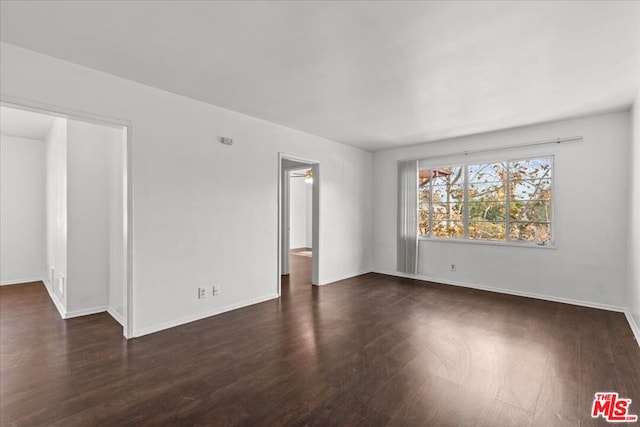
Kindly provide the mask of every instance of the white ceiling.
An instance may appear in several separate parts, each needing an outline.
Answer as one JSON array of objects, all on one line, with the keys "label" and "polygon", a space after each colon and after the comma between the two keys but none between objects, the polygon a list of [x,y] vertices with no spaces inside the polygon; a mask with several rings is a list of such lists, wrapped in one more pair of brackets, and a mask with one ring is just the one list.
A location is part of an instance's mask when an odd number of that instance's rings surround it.
[{"label": "white ceiling", "polygon": [[386,148],[600,112],[628,109],[638,89],[640,77],[640,1],[478,2],[343,2],[69,1],[14,2],[0,1],[0,37],[3,41],[186,96],[372,151]]},{"label": "white ceiling", "polygon": [[25,138],[41,140],[45,139],[55,120],[55,117],[47,115],[26,111],[0,106],[0,133],[3,135]]}]

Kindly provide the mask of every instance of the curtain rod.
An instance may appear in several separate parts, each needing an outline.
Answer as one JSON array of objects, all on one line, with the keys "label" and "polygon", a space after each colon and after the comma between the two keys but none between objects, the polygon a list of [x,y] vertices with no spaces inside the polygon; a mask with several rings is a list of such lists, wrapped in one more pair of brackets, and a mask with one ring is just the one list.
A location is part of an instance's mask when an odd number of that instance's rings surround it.
[{"label": "curtain rod", "polygon": [[465,155],[488,152],[497,151],[508,149],[550,144],[559,144],[562,142],[574,141],[583,140],[583,136],[575,136],[573,137],[566,137],[547,140],[531,142],[522,144],[518,144],[491,148],[472,150],[466,150],[459,152],[425,157],[424,160],[428,160],[432,159],[456,156]]}]

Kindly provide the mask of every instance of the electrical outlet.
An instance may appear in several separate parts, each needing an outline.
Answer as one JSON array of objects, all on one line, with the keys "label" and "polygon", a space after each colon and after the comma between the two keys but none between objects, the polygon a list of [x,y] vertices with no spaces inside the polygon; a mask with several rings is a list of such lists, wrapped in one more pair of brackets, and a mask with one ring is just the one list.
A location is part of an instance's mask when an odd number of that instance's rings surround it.
[{"label": "electrical outlet", "polygon": [[213,285],[212,289],[212,293],[214,296],[219,294],[220,290],[220,286],[218,285]]},{"label": "electrical outlet", "polygon": [[454,272],[458,269],[457,268],[456,264],[451,264],[450,267],[450,271],[452,271]]},{"label": "electrical outlet", "polygon": [[198,288],[198,299],[202,299],[206,298],[206,290],[203,288]]}]

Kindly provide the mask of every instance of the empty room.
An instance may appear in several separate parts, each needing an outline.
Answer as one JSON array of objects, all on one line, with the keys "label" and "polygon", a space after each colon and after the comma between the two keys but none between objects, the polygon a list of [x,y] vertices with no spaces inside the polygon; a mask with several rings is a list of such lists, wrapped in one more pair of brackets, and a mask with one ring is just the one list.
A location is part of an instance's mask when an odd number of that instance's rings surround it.
[{"label": "empty room", "polygon": [[640,1],[22,1],[0,0],[0,426],[572,426],[637,425],[640,409]]}]

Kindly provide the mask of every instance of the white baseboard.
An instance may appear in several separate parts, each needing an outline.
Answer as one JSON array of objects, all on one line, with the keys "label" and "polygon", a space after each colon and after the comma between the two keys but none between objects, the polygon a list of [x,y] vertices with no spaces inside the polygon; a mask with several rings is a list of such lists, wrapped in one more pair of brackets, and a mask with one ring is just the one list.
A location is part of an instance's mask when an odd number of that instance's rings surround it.
[{"label": "white baseboard", "polygon": [[14,280],[4,281],[0,281],[0,286],[5,286],[22,284],[26,283],[37,282],[42,281],[43,282],[46,280],[42,277],[35,277],[31,278],[27,278]]},{"label": "white baseboard", "polygon": [[318,285],[322,286],[334,283],[340,281],[349,279],[355,277],[370,273],[373,271],[369,269],[365,270],[363,270],[359,272],[352,273],[347,275],[335,277],[328,280],[324,280],[323,282]]},{"label": "white baseboard", "polygon": [[62,304],[58,299],[54,292],[52,291],[51,286],[48,282],[49,281],[44,280],[43,282],[45,283],[45,287],[51,299],[59,313],[62,319],[66,319],[67,314]]},{"label": "white baseboard", "polygon": [[189,323],[222,313],[241,308],[278,298],[278,294],[271,294],[263,297],[245,301],[240,303],[215,308],[196,314],[165,322],[155,325],[134,330],[133,337],[139,337],[164,330]]},{"label": "white baseboard", "polygon": [[68,319],[78,317],[95,314],[105,312],[107,311],[107,306],[96,306],[98,307],[94,307],[76,310],[67,312],[66,315],[65,319]]},{"label": "white baseboard", "polygon": [[57,295],[51,290],[50,285],[47,281],[43,279],[44,284],[47,291],[51,299],[59,313],[62,319],[68,319],[88,315],[94,314],[107,311],[107,307],[105,306],[94,307],[85,309],[76,310],[68,312],[65,309],[63,305],[58,299]]},{"label": "white baseboard", "polygon": [[637,322],[635,317],[629,310],[625,310],[624,314],[625,314],[627,320],[638,345],[639,347],[640,345],[640,328]]},{"label": "white baseboard", "polygon": [[384,271],[377,270],[376,273],[418,280],[476,289],[510,295],[526,297],[574,305],[611,311],[625,313],[627,310],[623,307],[600,303],[573,299],[542,294],[521,291],[487,286],[448,280],[440,278],[436,278],[420,275],[416,275],[398,272]]},{"label": "white baseboard", "polygon": [[121,315],[111,307],[108,307],[107,309],[107,313],[113,317],[118,323],[124,327],[124,319],[122,315]]}]

